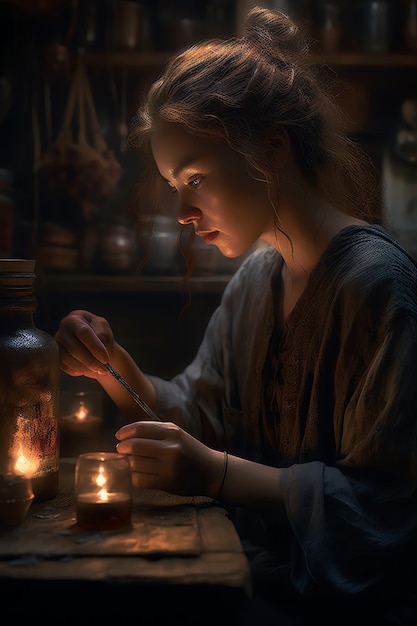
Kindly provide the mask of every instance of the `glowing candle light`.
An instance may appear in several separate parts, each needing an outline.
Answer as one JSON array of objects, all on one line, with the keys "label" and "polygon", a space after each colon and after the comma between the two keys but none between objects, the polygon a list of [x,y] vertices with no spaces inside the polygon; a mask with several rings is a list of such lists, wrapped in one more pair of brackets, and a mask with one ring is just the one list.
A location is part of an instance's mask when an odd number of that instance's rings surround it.
[{"label": "glowing candle light", "polygon": [[78,421],[84,421],[87,417],[89,412],[87,408],[84,406],[84,402],[80,401],[80,406],[78,410],[75,414],[76,417]]},{"label": "glowing candle light", "polygon": [[9,451],[12,461],[12,466],[11,471],[16,474],[20,474],[28,478],[32,478],[36,476],[40,468],[41,460],[41,452],[36,444],[36,440],[27,432],[25,421],[23,418],[17,420],[17,430]]},{"label": "glowing candle light", "polygon": [[99,450],[101,446],[102,425],[101,408],[97,399],[98,394],[95,392],[76,392],[72,394],[68,394],[68,401],[63,393],[63,406],[65,413],[59,420],[60,430],[60,451],[61,457],[74,457],[86,452]]},{"label": "glowing candle light", "polygon": [[76,465],[75,474],[75,493],[77,522],[82,528],[94,530],[107,530],[129,525],[131,521],[132,507],[131,474],[128,457],[117,453],[88,453],[79,455]]},{"label": "glowing candle light", "polygon": [[30,478],[35,475],[39,466],[38,462],[32,458],[29,458],[22,453],[20,453],[16,461],[15,465],[15,469],[18,474],[22,474],[26,477]]}]

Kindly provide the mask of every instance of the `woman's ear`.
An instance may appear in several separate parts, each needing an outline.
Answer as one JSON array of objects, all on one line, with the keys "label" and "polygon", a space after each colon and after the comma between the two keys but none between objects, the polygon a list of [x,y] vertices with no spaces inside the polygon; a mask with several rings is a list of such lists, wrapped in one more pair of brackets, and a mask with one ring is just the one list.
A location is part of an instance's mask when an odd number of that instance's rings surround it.
[{"label": "woman's ear", "polygon": [[270,147],[270,154],[277,168],[284,168],[291,154],[291,142],[287,130],[281,127],[277,127],[270,132],[267,141]]}]

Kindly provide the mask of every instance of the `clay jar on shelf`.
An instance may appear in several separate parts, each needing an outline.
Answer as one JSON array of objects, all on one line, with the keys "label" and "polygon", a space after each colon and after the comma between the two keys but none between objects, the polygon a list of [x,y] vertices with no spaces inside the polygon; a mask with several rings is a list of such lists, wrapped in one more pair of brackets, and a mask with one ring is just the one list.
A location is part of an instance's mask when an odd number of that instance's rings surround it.
[{"label": "clay jar on shelf", "polygon": [[178,243],[181,227],[175,218],[161,214],[142,214],[138,220],[138,233],[139,253],[138,264],[144,274],[169,275],[175,274],[177,270],[177,261],[179,252]]},{"label": "clay jar on shelf", "polygon": [[73,230],[51,222],[43,224],[41,235],[36,252],[39,269],[48,272],[75,272],[78,268],[79,254],[77,238],[77,233]]},{"label": "clay jar on shelf", "polygon": [[100,237],[99,247],[100,263],[104,271],[110,273],[122,273],[129,272],[133,267],[136,257],[136,245],[134,229],[130,225],[122,224],[108,224],[103,227]]},{"label": "clay jar on shelf", "polygon": [[403,31],[403,43],[405,50],[412,52],[417,52],[417,0],[406,0],[405,3]]},{"label": "clay jar on shelf", "polygon": [[388,52],[392,50],[394,38],[394,28],[396,24],[396,10],[398,6],[394,4],[389,0],[360,0],[352,6],[352,23],[354,26],[353,38],[356,49],[361,52]]},{"label": "clay jar on shelf", "polygon": [[341,3],[334,0],[319,0],[317,7],[317,22],[316,27],[317,35],[322,51],[326,53],[332,53],[339,52],[342,47],[344,36],[344,29],[343,25],[344,19],[344,12]]}]

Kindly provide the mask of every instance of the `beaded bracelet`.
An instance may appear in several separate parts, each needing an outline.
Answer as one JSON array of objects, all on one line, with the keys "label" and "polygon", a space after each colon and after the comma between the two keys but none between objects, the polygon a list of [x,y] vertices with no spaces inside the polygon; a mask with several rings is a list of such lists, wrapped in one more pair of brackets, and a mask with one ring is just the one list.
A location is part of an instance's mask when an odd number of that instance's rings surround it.
[{"label": "beaded bracelet", "polygon": [[228,455],[227,451],[224,451],[224,466],[223,475],[220,487],[216,497],[215,500],[219,500],[223,489],[226,477],[228,466]]}]

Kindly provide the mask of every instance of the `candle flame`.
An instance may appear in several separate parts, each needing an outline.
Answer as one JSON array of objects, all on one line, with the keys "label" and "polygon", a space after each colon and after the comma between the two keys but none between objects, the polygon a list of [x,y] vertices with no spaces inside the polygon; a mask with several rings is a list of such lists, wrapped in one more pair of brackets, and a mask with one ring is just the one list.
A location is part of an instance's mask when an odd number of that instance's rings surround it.
[{"label": "candle flame", "polygon": [[101,466],[99,468],[99,473],[96,479],[96,483],[99,487],[103,487],[107,481],[107,479],[105,475],[104,474],[104,468],[105,467]]},{"label": "candle flame", "polygon": [[34,459],[29,458],[23,454],[20,454],[17,459],[15,465],[15,469],[17,473],[22,474],[27,477],[32,477],[36,472],[38,468],[39,463]]},{"label": "candle flame", "polygon": [[89,411],[81,400],[79,409],[75,412],[75,417],[77,421],[84,421],[88,415]]},{"label": "candle flame", "polygon": [[30,433],[26,432],[24,419],[18,420],[18,429],[12,446],[10,449],[10,454],[12,459],[13,468],[16,473],[21,474],[28,478],[32,478],[38,471],[40,463],[39,455],[30,436]]},{"label": "candle flame", "polygon": [[106,489],[104,488],[98,492],[98,495],[101,501],[107,501],[108,499],[108,493]]},{"label": "candle flame", "polygon": [[99,470],[99,472],[96,478],[96,485],[101,488],[100,489],[97,494],[101,501],[107,501],[108,499],[108,492],[106,488],[105,487],[106,482],[107,484],[107,479],[105,474],[105,470],[103,466],[100,466],[98,472]]}]

